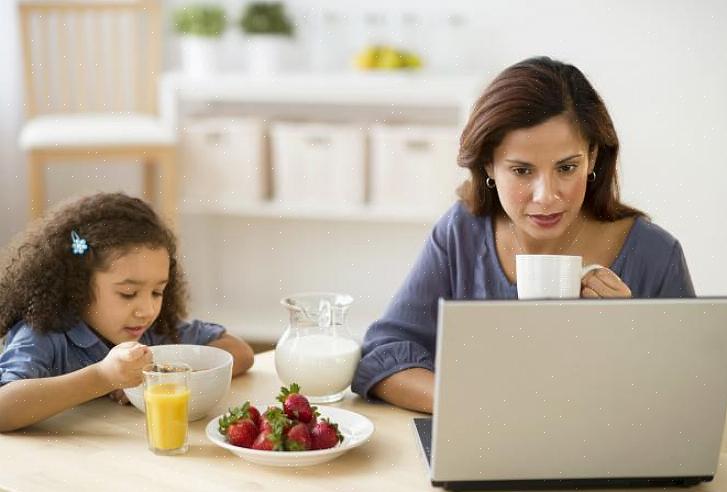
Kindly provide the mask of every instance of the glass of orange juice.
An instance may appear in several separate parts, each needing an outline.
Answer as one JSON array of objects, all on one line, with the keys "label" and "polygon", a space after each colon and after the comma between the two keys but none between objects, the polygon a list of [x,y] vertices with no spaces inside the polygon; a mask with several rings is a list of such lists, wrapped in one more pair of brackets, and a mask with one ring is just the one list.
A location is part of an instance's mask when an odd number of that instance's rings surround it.
[{"label": "glass of orange juice", "polygon": [[149,449],[156,454],[167,455],[176,455],[186,453],[188,449],[188,409],[190,393],[188,382],[192,367],[183,363],[174,362],[150,364],[143,369],[144,381],[144,395],[147,435]]}]

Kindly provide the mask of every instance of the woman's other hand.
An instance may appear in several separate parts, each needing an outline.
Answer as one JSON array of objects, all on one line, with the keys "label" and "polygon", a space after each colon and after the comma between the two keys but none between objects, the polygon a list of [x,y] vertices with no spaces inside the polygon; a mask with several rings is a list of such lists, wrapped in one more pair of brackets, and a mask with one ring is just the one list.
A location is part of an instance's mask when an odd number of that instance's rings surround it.
[{"label": "woman's other hand", "polygon": [[581,297],[586,298],[631,298],[631,291],[627,285],[612,271],[605,267],[600,267],[586,274],[581,281]]}]

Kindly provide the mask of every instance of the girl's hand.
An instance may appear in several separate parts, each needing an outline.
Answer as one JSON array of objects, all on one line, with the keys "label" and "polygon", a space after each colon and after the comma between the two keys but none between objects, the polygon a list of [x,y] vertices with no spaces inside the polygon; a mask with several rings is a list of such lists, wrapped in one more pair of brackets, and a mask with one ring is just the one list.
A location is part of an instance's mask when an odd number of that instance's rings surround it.
[{"label": "girl's hand", "polygon": [[110,399],[116,402],[120,405],[125,405],[131,403],[122,389],[117,389],[108,394]]},{"label": "girl's hand", "polygon": [[605,267],[601,267],[590,272],[583,277],[581,284],[581,297],[586,298],[631,298],[631,292],[628,286],[612,271]]},{"label": "girl's hand", "polygon": [[152,362],[152,355],[151,351],[148,347],[137,342],[124,342],[112,348],[108,355],[104,359],[98,363],[101,374],[113,389],[118,389],[138,386],[143,381],[142,368]]}]

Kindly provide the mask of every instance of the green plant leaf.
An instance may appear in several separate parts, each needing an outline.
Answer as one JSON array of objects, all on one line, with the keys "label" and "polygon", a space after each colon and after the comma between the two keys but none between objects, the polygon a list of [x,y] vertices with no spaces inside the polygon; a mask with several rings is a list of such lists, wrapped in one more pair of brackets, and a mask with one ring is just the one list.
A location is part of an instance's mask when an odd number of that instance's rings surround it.
[{"label": "green plant leaf", "polygon": [[226,25],[226,19],[224,9],[215,5],[199,4],[184,7],[175,11],[174,16],[174,23],[175,31],[180,34],[210,37],[219,37],[224,32]]},{"label": "green plant leaf", "polygon": [[261,34],[293,36],[294,32],[294,26],[286,14],[283,3],[278,2],[252,2],[246,5],[240,22],[240,26],[243,31],[248,34]]}]

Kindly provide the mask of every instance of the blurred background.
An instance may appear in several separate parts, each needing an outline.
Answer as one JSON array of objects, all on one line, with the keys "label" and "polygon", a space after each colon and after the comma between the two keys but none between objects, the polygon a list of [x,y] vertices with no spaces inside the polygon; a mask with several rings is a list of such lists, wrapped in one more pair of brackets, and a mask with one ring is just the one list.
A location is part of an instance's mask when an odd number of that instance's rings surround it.
[{"label": "blurred background", "polygon": [[489,81],[505,67],[530,56],[547,55],[579,66],[609,106],[622,144],[620,165],[623,199],[646,212],[682,242],[699,296],[725,295],[727,235],[724,192],[727,168],[723,150],[727,128],[727,3],[717,0],[698,2],[643,0],[588,1],[554,0],[549,2],[452,0],[447,2],[298,0],[272,4],[239,0],[60,2],[6,0],[0,3],[0,188],[0,246],[5,246],[33,215],[64,198],[100,190],[121,190],[154,200],[160,211],[176,224],[191,288],[193,316],[225,323],[230,330],[262,345],[273,343],[285,328],[286,314],[278,299],[299,291],[340,291],[354,295],[350,326],[359,336],[382,311],[410,268],[436,219],[455,201],[454,187],[467,176],[456,166],[457,140],[474,100]]}]

